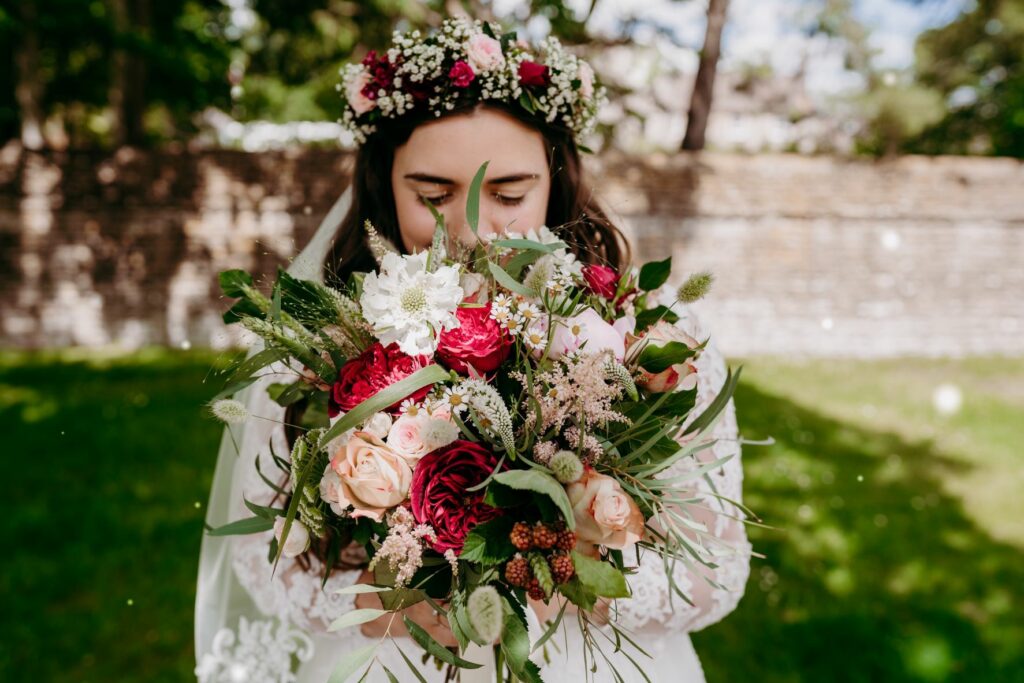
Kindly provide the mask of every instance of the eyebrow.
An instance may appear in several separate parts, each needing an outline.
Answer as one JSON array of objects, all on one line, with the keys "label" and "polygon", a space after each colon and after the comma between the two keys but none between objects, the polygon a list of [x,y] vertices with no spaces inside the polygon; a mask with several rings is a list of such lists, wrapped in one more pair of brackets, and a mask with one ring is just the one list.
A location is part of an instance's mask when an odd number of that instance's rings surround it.
[{"label": "eyebrow", "polygon": [[[486,184],[491,185],[507,184],[526,180],[530,180],[538,178],[539,174],[525,173],[519,173],[492,179],[486,181]],[[404,178],[417,181],[445,185],[456,185],[455,181],[445,178],[422,173],[412,173],[404,175]]]}]

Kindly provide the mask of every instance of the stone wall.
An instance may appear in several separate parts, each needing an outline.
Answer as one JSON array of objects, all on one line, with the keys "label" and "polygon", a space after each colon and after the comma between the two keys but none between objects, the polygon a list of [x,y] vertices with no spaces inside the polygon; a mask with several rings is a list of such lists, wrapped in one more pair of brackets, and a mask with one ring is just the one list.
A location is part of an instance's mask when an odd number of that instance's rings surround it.
[{"label": "stone wall", "polygon": [[[673,254],[676,275],[708,267],[718,278],[712,295],[698,306],[720,344],[729,354],[778,353],[852,355],[1024,353],[1024,164],[1007,159],[907,158],[877,163],[790,155],[704,154],[639,159],[610,155],[587,159],[597,192],[633,240],[639,261]],[[187,344],[224,346],[233,340],[220,323],[216,272],[232,266],[269,274],[304,245],[347,183],[349,159],[341,152],[322,150],[251,154],[223,151],[30,154],[12,145],[0,150],[0,329],[4,346]]]}]

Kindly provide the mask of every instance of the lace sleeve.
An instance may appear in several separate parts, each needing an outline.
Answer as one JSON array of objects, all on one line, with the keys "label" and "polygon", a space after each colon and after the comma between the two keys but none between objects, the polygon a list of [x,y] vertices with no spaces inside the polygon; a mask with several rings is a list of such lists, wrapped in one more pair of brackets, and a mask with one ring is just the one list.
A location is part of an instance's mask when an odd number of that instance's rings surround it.
[{"label": "lace sleeve", "polygon": [[[662,558],[651,552],[641,553],[637,572],[628,579],[634,595],[629,599],[617,601],[617,622],[629,630],[669,629],[676,632],[697,631],[722,619],[734,609],[743,595],[748,574],[751,552],[743,522],[730,517],[743,518],[742,512],[711,494],[741,502],[743,476],[735,407],[730,400],[712,433],[713,446],[697,453],[696,457],[679,463],[669,471],[668,476],[677,475],[706,463],[732,455],[730,460],[696,481],[694,497],[702,497],[709,510],[698,510],[693,515],[724,542],[722,547],[706,548],[706,557],[716,565],[715,569],[699,567],[704,576],[699,576],[677,561],[672,570],[676,585],[690,597],[694,604],[688,604],[671,588]],[[697,361],[698,377],[698,394],[693,416],[699,415],[714,399],[726,378],[726,365],[712,339]],[[704,340],[709,336],[689,309],[677,306],[681,319],[677,324],[695,339]]]},{"label": "lace sleeve", "polygon": [[[234,537],[231,556],[233,569],[239,582],[246,590],[261,612],[291,623],[310,633],[324,632],[332,621],[354,608],[354,596],[335,594],[337,590],[356,582],[361,572],[353,570],[334,570],[324,586],[322,582],[323,564],[314,557],[310,557],[310,569],[305,569],[296,560],[282,557],[275,573],[269,559],[269,545],[274,533],[270,531],[258,534]],[[269,398],[265,388],[271,383],[293,381],[296,376],[280,366],[281,373],[262,378],[254,387],[249,404],[250,424],[239,446],[236,481],[240,488],[233,497],[233,518],[238,519],[251,515],[244,506],[244,499],[262,505],[270,505],[275,493],[260,476],[260,472],[271,480],[286,485],[286,476],[274,462],[273,455],[287,459],[290,451],[283,427],[284,409]],[[254,467],[257,457],[260,463],[260,471]]]}]

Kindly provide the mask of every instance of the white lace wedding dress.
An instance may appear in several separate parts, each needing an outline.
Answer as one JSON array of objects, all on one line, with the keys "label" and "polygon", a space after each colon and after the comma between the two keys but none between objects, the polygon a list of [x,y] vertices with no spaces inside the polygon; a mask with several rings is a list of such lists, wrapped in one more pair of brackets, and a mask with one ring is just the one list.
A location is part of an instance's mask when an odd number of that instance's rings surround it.
[{"label": "white lace wedding dress", "polygon": [[[336,618],[354,608],[354,597],[335,595],[335,591],[356,581],[359,571],[335,571],[322,588],[320,567],[315,559],[311,571],[305,571],[293,560],[282,559],[273,578],[268,558],[270,532],[247,536],[221,537],[204,536],[200,558],[195,621],[196,674],[200,683],[326,683],[339,654],[373,643],[355,627],[331,634],[324,629]],[[661,560],[649,552],[642,555],[639,571],[629,578],[634,597],[617,601],[617,623],[632,633],[651,658],[630,652],[652,681],[698,683],[705,679],[688,634],[718,621],[732,611],[742,596],[749,569],[750,549],[743,524],[726,516],[708,514],[706,521],[735,549],[716,558],[717,570],[707,570],[720,588],[712,588],[703,578],[692,575],[677,562],[675,581],[694,599],[691,606],[672,593]],[[216,527],[251,515],[242,499],[266,505],[273,495],[253,466],[258,456],[263,473],[277,473],[270,455],[270,444],[279,456],[289,452],[280,421],[284,411],[265,394],[269,376],[246,391],[244,398],[252,414],[269,420],[250,420],[242,427],[232,427],[234,439],[225,432],[211,495],[206,523]],[[606,663],[600,663],[598,675],[588,674],[583,658],[582,636],[574,618],[565,618],[564,631],[549,641],[545,652],[534,653],[545,680],[612,680]],[[702,461],[735,456],[709,476],[718,495],[737,501],[741,499],[742,471],[735,413],[731,401],[714,429],[715,446],[700,453]],[[318,277],[325,248],[344,209],[344,196],[291,270],[300,277]],[[698,414],[713,398],[725,379],[725,363],[712,342],[698,361]],[[415,680],[391,643],[383,643],[376,657],[402,680]],[[491,653],[476,649],[466,656],[488,666],[462,675],[462,681],[494,681]],[[603,647],[627,682],[645,680],[622,654],[614,655],[607,641]],[[697,339],[708,336],[691,313],[682,307],[679,325]],[[444,672],[430,666],[421,670],[427,681],[444,681]],[[708,506],[742,517],[741,513],[707,495]],[[403,640],[403,650],[418,664],[419,648],[410,640]],[[698,478],[697,491],[708,494],[712,485]],[[388,680],[378,666],[367,680]],[[534,623],[530,632],[536,639],[540,628]]]}]

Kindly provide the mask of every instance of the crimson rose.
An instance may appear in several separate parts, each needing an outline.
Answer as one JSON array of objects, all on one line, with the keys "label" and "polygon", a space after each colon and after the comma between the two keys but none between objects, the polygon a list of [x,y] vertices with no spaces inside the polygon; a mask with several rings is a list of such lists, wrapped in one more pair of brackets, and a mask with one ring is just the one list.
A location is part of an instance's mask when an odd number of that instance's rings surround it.
[{"label": "crimson rose", "polygon": [[501,515],[501,511],[483,503],[484,490],[469,492],[466,489],[482,482],[492,473],[498,461],[498,456],[481,444],[457,439],[449,445],[427,454],[416,465],[410,490],[411,511],[417,523],[431,525],[436,535],[436,541],[431,546],[441,554],[450,549],[459,553],[469,532],[475,527]]},{"label": "crimson rose", "polygon": [[519,63],[518,74],[520,83],[527,86],[547,86],[549,82],[548,66],[527,60]]},{"label": "crimson rose", "polygon": [[469,365],[479,374],[491,372],[497,369],[508,356],[511,350],[511,339],[507,331],[495,320],[490,316],[492,304],[488,303],[481,307],[459,307],[455,312],[461,326],[452,329],[444,330],[439,337],[436,355],[442,365],[464,375],[470,374]]},{"label": "crimson rose", "polygon": [[454,64],[449,73],[449,77],[455,86],[461,88],[466,88],[471,84],[475,77],[475,73],[469,64],[463,60],[459,60]]},{"label": "crimson rose", "polygon": [[[344,364],[339,371],[338,377],[330,390],[329,413],[331,417],[335,417],[342,411],[349,411],[366,399],[432,363],[428,356],[410,356],[399,350],[397,342],[385,347],[380,342],[375,342],[360,355]],[[416,400],[421,400],[430,390],[429,385],[409,395]],[[392,411],[397,410],[404,399],[409,397],[403,397],[385,410]]]},{"label": "crimson rose", "polygon": [[582,273],[586,283],[586,287],[591,293],[609,300],[613,299],[615,295],[620,277],[618,273],[611,267],[603,265],[588,265],[583,267]]}]

